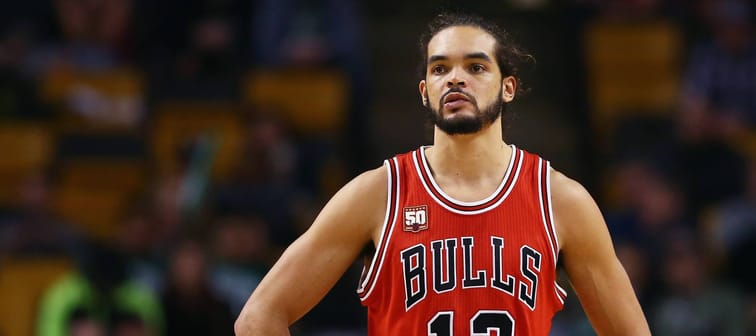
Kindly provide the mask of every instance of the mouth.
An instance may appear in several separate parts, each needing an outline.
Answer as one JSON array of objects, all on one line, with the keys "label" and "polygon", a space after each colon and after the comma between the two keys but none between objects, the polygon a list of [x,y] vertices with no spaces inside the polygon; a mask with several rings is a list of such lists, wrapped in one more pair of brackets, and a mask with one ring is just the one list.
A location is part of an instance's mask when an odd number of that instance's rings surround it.
[{"label": "mouth", "polygon": [[443,106],[448,109],[456,109],[467,103],[470,103],[470,98],[465,94],[457,92],[453,92],[448,94],[447,94],[443,101]]},{"label": "mouth", "polygon": [[453,93],[448,93],[444,99],[444,104],[459,101],[464,101],[469,102],[470,100],[466,94],[459,92],[451,92]]}]

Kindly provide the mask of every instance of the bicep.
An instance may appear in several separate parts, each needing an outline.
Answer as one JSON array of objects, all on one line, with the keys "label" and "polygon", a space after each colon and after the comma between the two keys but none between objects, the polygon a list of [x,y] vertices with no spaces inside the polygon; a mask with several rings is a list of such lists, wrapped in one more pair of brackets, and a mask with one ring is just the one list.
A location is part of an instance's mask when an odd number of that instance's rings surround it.
[{"label": "bicep", "polygon": [[[554,203],[555,219],[558,226],[564,267],[585,311],[598,334],[627,335],[644,334],[648,329],[641,309],[626,273],[615,253],[608,230],[599,209],[587,191],[576,182],[567,179],[559,182],[552,181],[554,186],[563,190],[554,190]],[[566,176],[556,177],[566,179]]]},{"label": "bicep", "polygon": [[[333,236],[327,236],[328,229],[320,232],[310,230],[295,241],[284,253],[257,288],[251,300],[259,300],[275,306],[270,309],[284,311],[288,324],[297,320],[314,306],[338,280],[355,259],[366,242],[361,240],[339,241]],[[349,237],[342,237],[346,239],[353,239]]]}]

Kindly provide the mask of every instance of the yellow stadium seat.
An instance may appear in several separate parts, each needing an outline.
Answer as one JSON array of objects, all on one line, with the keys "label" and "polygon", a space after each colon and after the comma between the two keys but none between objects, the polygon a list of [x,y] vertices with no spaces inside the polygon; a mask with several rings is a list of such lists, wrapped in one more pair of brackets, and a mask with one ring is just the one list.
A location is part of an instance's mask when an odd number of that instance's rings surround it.
[{"label": "yellow stadium seat", "polygon": [[41,125],[29,124],[0,124],[0,146],[3,150],[3,155],[0,155],[0,173],[20,171],[28,171],[42,168],[49,163],[52,153],[52,148],[53,136],[46,127]]},{"label": "yellow stadium seat", "polygon": [[34,326],[37,314],[39,301],[44,292],[52,283],[71,269],[72,265],[70,260],[63,258],[52,258],[48,259],[40,258],[13,258],[0,263],[0,303],[0,335],[7,336],[25,336],[34,335]]},{"label": "yellow stadium seat", "polygon": [[101,240],[109,240],[114,238],[131,195],[118,190],[87,189],[74,186],[62,186],[55,189],[54,196],[54,206],[57,215],[79,229],[90,237]]},{"label": "yellow stadium seat", "polygon": [[0,156],[0,201],[1,205],[13,205],[16,201],[19,184],[27,176],[45,170],[52,159],[54,136],[44,125],[34,124],[0,124],[0,148],[3,148]]},{"label": "yellow stadium seat", "polygon": [[58,179],[58,186],[66,188],[81,188],[95,190],[106,190],[131,194],[141,191],[145,186],[147,178],[147,169],[146,165],[142,160],[127,158],[98,158],[65,159],[61,164],[59,168],[60,172]]},{"label": "yellow stadium seat", "polygon": [[69,69],[54,70],[46,74],[40,86],[40,95],[43,100],[55,106],[61,107],[61,119],[59,125],[63,130],[88,131],[103,131],[130,130],[137,126],[144,112],[144,99],[145,87],[142,73],[133,69],[123,68],[97,71],[89,71]]},{"label": "yellow stadium seat", "polygon": [[271,108],[275,111],[281,113],[283,117],[296,131],[307,134],[332,136],[338,133],[344,125],[348,103],[348,87],[343,73],[333,70],[259,70],[248,73],[245,80],[242,94],[246,103],[256,107]]},{"label": "yellow stadium seat", "polygon": [[732,139],[732,143],[733,147],[739,150],[746,159],[752,160],[756,163],[756,131],[748,131],[743,134],[741,134]]},{"label": "yellow stadium seat", "polygon": [[239,160],[243,149],[245,131],[237,105],[229,102],[207,102],[176,101],[160,103],[156,108],[155,113],[154,124],[152,130],[152,149],[159,173],[164,174],[173,174],[180,170],[179,153],[182,146],[201,137],[206,137],[212,140],[216,147],[213,157],[212,174],[215,179],[226,177],[234,168]]},{"label": "yellow stadium seat", "polygon": [[606,135],[611,134],[616,120],[629,115],[640,115],[662,117],[668,117],[675,109],[678,97],[682,44],[681,33],[676,25],[667,21],[637,22],[597,21],[587,27],[584,33],[586,49],[587,83],[594,125],[597,131]]}]

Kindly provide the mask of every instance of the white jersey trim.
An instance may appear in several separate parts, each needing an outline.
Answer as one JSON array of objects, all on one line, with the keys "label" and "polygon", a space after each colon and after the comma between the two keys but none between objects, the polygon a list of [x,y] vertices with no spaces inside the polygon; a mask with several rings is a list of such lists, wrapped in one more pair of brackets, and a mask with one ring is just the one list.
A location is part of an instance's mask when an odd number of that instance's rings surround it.
[{"label": "white jersey trim", "polygon": [[[490,200],[498,194],[512,171],[515,174],[509,186],[502,197],[495,203],[488,207],[482,209],[470,211],[461,210],[450,207],[442,201],[433,193],[423,177],[416,153],[413,153],[412,157],[419,178],[428,195],[438,204],[444,208],[454,213],[465,215],[474,215],[486,212],[499,206],[508,196],[518,181],[519,175],[524,159],[524,153],[511,145],[513,149],[513,154],[510,159],[510,163],[501,185],[494,194],[481,201],[473,202],[464,202],[456,200],[448,196],[436,185],[435,181],[428,170],[429,179],[440,193],[451,202],[455,203],[462,206],[478,205]],[[520,160],[517,160],[518,164],[516,168],[511,167],[514,165],[516,155],[520,155]],[[423,152],[422,147],[419,152]]]},{"label": "white jersey trim", "polygon": [[562,304],[564,304],[568,294],[567,293],[555,280],[554,285],[555,283],[555,292],[558,299]]},{"label": "white jersey trim", "polygon": [[549,211],[544,206],[543,183],[544,183],[543,178],[544,174],[543,173],[543,159],[539,157],[538,166],[538,188],[539,206],[541,214],[542,221],[547,239],[548,240],[554,265],[556,265],[557,259],[557,254],[555,244],[552,240],[549,227],[551,227],[546,217],[546,211]]},{"label": "white jersey trim", "polygon": [[[367,290],[365,294],[360,296],[360,301],[365,301],[371,294],[374,289],[379,277],[385,259],[386,251],[392,235],[399,209],[400,189],[400,177],[398,160],[395,158],[390,159],[394,161],[394,170],[392,173],[391,165],[386,159],[385,164],[387,168],[388,178],[386,213],[384,220],[378,245],[374,254],[366,276],[356,292],[361,294]],[[392,188],[395,188],[395,198],[393,201],[394,206],[391,210],[392,199],[391,201]],[[390,216],[392,209],[394,214]],[[385,233],[388,228],[388,234]]]},{"label": "white jersey trim", "polygon": [[[546,235],[552,250],[552,255],[555,269],[558,262],[558,258],[560,249],[556,230],[555,228],[551,192],[551,167],[550,162],[539,158],[538,179],[539,201],[542,219]],[[558,300],[563,304],[567,296],[567,292],[554,279],[554,292]],[[545,185],[545,196],[544,193],[544,183]],[[546,171],[543,170],[545,166]]]},{"label": "white jersey trim", "polygon": [[[547,200],[549,215],[550,220],[551,218],[551,231],[553,234],[556,253],[556,257],[558,258],[560,249],[558,236],[557,231],[555,228],[555,219],[553,211],[552,201],[551,184],[551,170],[552,170],[550,162],[546,160],[546,184]],[[555,259],[555,263],[558,261]]]},{"label": "white jersey trim", "polygon": [[468,202],[458,200],[445,193],[437,184],[431,172],[425,153],[426,146],[421,147],[419,150],[422,160],[423,166],[432,185],[444,198],[455,204],[463,206],[476,206],[484,204],[495,198],[500,193],[513,170],[513,163],[518,152],[514,145],[510,145],[512,153],[509,164],[501,182],[495,191],[490,195],[484,199],[478,201]]}]

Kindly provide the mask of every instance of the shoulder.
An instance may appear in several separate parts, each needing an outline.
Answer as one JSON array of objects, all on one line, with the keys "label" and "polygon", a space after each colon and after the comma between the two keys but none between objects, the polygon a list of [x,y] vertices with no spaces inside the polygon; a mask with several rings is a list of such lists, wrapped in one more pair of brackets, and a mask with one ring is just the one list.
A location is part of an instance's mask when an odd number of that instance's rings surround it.
[{"label": "shoulder", "polygon": [[334,197],[349,198],[353,201],[357,201],[359,199],[351,199],[351,198],[356,197],[363,200],[369,199],[374,200],[386,199],[389,179],[385,163],[384,165],[364,172],[353,179],[342,188]]},{"label": "shoulder", "polygon": [[316,219],[313,227],[329,228],[327,227],[339,228],[339,231],[345,230],[357,235],[373,236],[380,226],[384,218],[387,206],[389,177],[387,171],[386,165],[366,171],[354,178],[337,192],[326,205]]},{"label": "shoulder", "polygon": [[560,172],[552,169],[550,181],[551,185],[552,203],[554,207],[566,208],[579,207],[593,203],[593,199],[589,193],[580,183]]},{"label": "shoulder", "polygon": [[557,231],[559,243],[562,249],[570,243],[576,235],[582,235],[597,229],[605,229],[603,218],[597,205],[590,193],[578,182],[568,177],[559,171],[553,170],[551,174],[551,199],[554,216],[554,223]]}]

